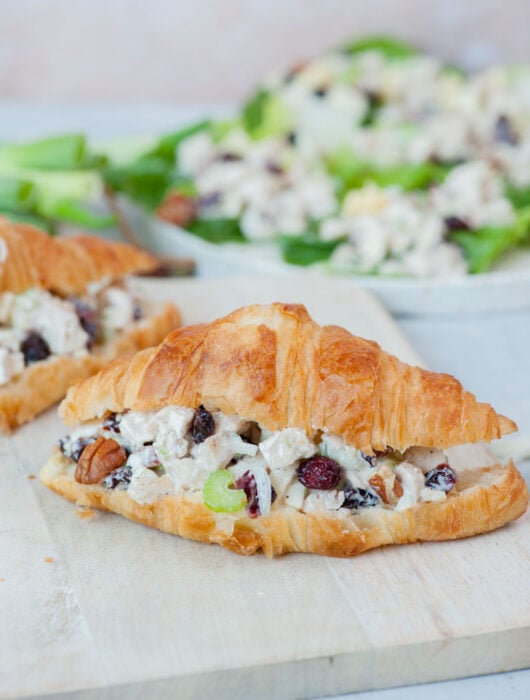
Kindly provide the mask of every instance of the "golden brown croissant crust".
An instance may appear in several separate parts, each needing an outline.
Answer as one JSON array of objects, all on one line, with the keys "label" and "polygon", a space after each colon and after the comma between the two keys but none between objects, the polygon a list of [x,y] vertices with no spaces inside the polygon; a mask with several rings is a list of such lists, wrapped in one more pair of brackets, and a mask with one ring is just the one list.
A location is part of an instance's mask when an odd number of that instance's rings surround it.
[{"label": "golden brown croissant crust", "polygon": [[356,448],[369,453],[388,447],[403,450],[412,445],[442,448],[469,442],[488,441],[517,429],[514,422],[496,413],[490,405],[478,402],[454,377],[407,365],[383,351],[377,343],[359,338],[336,326],[320,326],[311,319],[303,306],[278,303],[266,306],[256,305],[242,308],[212,323],[182,328],[172,332],[160,346],[114,362],[98,374],[70,389],[59,410],[67,423],[72,423],[102,416],[106,411],[151,410],[170,405],[194,407],[200,405],[253,420],[272,430],[298,426],[313,437],[321,430],[339,435]]},{"label": "golden brown croissant crust", "polygon": [[86,291],[88,284],[106,277],[115,278],[134,273],[148,272],[156,268],[158,263],[154,257],[132,246],[117,242],[106,241],[96,236],[80,235],[69,238],[54,238],[33,227],[22,224],[15,224],[0,217],[0,239],[5,246],[3,261],[0,257],[0,293],[8,291],[18,293],[34,287],[46,289],[61,295],[82,294]]}]

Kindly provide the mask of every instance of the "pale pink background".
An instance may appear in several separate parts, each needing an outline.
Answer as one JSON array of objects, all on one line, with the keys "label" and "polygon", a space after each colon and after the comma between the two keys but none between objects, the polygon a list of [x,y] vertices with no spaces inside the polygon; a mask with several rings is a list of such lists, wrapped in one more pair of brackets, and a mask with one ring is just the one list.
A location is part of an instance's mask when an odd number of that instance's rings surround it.
[{"label": "pale pink background", "polygon": [[312,55],[349,37],[369,32],[391,32],[419,42],[447,58],[475,67],[496,61],[530,62],[529,33],[530,0],[140,0],[0,0],[0,98],[171,100],[232,100],[245,95],[267,70]]}]

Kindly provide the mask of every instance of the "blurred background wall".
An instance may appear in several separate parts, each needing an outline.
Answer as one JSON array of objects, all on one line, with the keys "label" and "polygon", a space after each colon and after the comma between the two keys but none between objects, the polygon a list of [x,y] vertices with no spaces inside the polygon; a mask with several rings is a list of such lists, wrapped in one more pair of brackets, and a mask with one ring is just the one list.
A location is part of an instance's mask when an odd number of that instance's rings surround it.
[{"label": "blurred background wall", "polygon": [[375,32],[391,33],[416,42],[448,59],[475,68],[494,62],[530,62],[528,27],[530,0],[0,0],[0,98],[26,98],[142,100],[228,101],[243,97],[266,71],[312,55],[352,36]]}]

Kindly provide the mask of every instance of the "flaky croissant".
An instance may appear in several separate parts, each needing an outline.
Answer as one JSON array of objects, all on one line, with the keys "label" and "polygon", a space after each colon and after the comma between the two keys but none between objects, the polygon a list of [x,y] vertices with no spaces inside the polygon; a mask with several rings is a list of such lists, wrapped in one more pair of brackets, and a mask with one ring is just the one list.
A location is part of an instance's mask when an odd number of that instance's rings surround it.
[{"label": "flaky croissant", "polygon": [[[86,294],[89,284],[101,280],[118,281],[127,274],[147,272],[156,268],[159,264],[153,256],[132,246],[87,235],[80,235],[69,238],[54,238],[31,226],[13,223],[0,216],[0,295],[6,293],[19,294],[31,289],[46,290],[61,297]],[[0,387],[0,432],[5,432],[28,421],[63,397],[69,386],[97,371],[112,359],[156,344],[180,323],[180,316],[173,304],[162,304],[151,308],[150,316],[111,340],[96,345],[91,352],[83,356],[71,355],[58,356],[27,366],[22,373]]]},{"label": "flaky croissant", "polygon": [[[401,452],[414,445],[442,449],[468,442],[488,441],[517,429],[515,423],[477,400],[453,377],[410,366],[383,351],[376,343],[356,337],[340,327],[316,325],[301,305],[275,304],[242,308],[215,322],[174,330],[160,346],[114,362],[95,375],[70,389],[59,411],[68,424],[104,417],[108,412],[153,411],[168,406],[198,407],[244,417],[270,431],[298,427],[312,440],[329,433],[337,436],[369,456],[388,447]],[[135,502],[123,491],[108,491],[101,486],[76,483],[70,462],[58,452],[41,471],[42,482],[71,500],[118,512],[132,519],[189,538],[218,543],[246,555],[262,548],[268,556],[292,550],[347,556],[381,544],[462,537],[491,529],[519,516],[526,508],[527,494],[524,482],[514,466],[476,469],[472,478],[465,477],[444,502],[422,503],[403,511],[366,507],[353,517],[350,512],[304,513],[286,504],[277,504],[267,517],[249,518],[245,513],[232,516],[227,529],[226,516],[212,512],[197,498],[169,494],[146,506]]]},{"label": "flaky croissant", "polygon": [[151,255],[132,246],[117,242],[104,240],[95,236],[79,235],[68,238],[54,238],[29,225],[12,223],[0,216],[0,293],[6,292],[19,293],[31,288],[41,288],[65,296],[71,294],[81,294],[85,292],[89,283],[97,281],[107,277],[118,278],[128,274],[148,272],[158,267],[157,260]]}]

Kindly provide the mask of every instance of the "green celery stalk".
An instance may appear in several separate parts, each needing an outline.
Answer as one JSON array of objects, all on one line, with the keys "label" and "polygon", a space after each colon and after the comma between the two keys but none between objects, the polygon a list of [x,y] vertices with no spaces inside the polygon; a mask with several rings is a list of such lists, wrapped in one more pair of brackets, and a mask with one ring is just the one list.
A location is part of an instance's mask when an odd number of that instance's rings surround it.
[{"label": "green celery stalk", "polygon": [[59,136],[26,143],[6,144],[0,144],[0,165],[51,170],[59,169],[64,170],[75,169],[83,166],[87,151],[85,136],[78,134],[71,135]]},{"label": "green celery stalk", "polygon": [[9,178],[0,178],[0,208],[8,210],[25,211],[31,210],[35,204],[36,200],[36,188],[32,182],[25,180],[20,180]]},{"label": "green celery stalk", "polygon": [[116,221],[114,215],[104,214],[98,214],[88,208],[78,201],[65,199],[60,199],[47,203],[46,207],[38,209],[38,212],[49,218],[72,223],[88,228],[95,229],[104,229],[115,225]]}]

